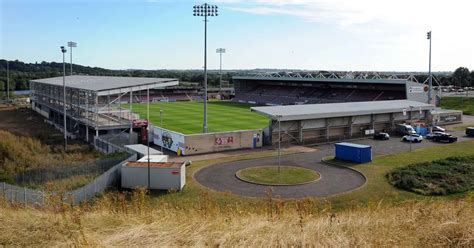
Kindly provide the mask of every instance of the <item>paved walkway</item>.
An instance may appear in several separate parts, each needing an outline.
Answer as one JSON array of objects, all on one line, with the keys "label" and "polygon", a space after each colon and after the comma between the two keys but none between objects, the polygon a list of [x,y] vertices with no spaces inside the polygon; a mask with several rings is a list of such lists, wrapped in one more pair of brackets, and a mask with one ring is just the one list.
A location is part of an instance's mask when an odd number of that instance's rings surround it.
[{"label": "paved walkway", "polygon": [[[279,196],[283,198],[325,197],[346,192],[359,188],[365,184],[365,179],[363,175],[353,170],[347,168],[324,165],[320,162],[323,157],[333,155],[333,145],[322,145],[317,147],[319,151],[282,156],[282,165],[290,165],[303,167],[317,171],[321,176],[320,180],[309,184],[293,186],[272,186],[274,196]],[[265,165],[275,165],[279,163],[276,157],[270,157],[251,160],[244,160],[218,164],[201,169],[194,174],[195,180],[206,187],[219,191],[228,192],[239,195],[253,197],[265,197],[268,186],[257,185],[244,182],[236,178],[235,174],[238,170],[249,167]],[[370,139],[355,141],[355,143],[371,145],[373,148],[373,155],[382,155],[391,154],[409,151],[409,143],[401,142],[399,137],[394,137],[387,141],[378,141]],[[441,144],[426,140],[421,143],[412,144],[412,149],[417,149]],[[469,138],[464,137],[463,132],[449,131],[458,137],[460,142]]]}]

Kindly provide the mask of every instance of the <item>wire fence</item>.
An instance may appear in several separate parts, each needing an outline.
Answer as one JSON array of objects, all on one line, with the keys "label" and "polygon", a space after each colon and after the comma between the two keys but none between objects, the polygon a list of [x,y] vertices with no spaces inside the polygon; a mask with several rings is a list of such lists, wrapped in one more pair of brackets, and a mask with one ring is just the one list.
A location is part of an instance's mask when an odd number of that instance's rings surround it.
[{"label": "wire fence", "polygon": [[132,155],[124,160],[119,162],[88,184],[84,186],[74,190],[62,193],[60,192],[48,192],[41,190],[36,190],[17,186],[5,183],[6,182],[0,182],[0,197],[9,202],[13,203],[30,204],[43,205],[49,195],[56,196],[61,196],[62,201],[67,203],[76,204],[92,199],[98,194],[102,192],[106,189],[118,183],[121,176],[121,170],[122,164],[135,159],[135,155]]},{"label": "wire fence", "polygon": [[65,165],[52,168],[46,168],[29,170],[24,172],[18,173],[14,178],[16,185],[36,185],[51,181],[60,179],[69,178],[72,176],[79,176],[83,175],[87,176],[94,177],[103,173],[108,170],[115,165],[126,159],[130,155],[125,153],[124,154],[118,153],[119,154],[108,155],[108,157],[99,160],[82,163],[75,163],[71,165]]},{"label": "wire fence", "polygon": [[95,149],[103,152],[107,154],[123,151],[124,151],[124,148],[121,146],[115,144],[110,141],[108,141],[104,139],[98,137],[94,137],[94,145]]}]

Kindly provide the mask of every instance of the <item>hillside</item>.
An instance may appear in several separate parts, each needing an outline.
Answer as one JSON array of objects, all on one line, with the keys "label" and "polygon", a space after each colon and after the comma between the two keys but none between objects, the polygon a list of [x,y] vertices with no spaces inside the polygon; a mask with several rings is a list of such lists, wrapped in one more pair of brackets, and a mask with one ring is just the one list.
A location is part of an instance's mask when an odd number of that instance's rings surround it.
[{"label": "hillside", "polygon": [[337,247],[360,246],[463,247],[474,247],[474,197],[468,197],[462,200],[449,201],[433,200],[429,202],[407,203],[397,206],[386,206],[381,202],[374,202],[362,207],[354,207],[334,213],[330,205],[310,200],[305,200],[295,203],[296,207],[291,207],[277,200],[263,201],[253,211],[243,206],[230,205],[225,208],[218,208],[215,201],[203,196],[199,202],[184,209],[168,204],[153,207],[144,195],[136,193],[131,202],[124,202],[120,196],[104,197],[95,205],[72,209],[67,207],[44,210],[29,208],[15,208],[0,206],[0,246],[147,246],[152,245],[157,247],[172,246],[276,247],[328,246]]}]

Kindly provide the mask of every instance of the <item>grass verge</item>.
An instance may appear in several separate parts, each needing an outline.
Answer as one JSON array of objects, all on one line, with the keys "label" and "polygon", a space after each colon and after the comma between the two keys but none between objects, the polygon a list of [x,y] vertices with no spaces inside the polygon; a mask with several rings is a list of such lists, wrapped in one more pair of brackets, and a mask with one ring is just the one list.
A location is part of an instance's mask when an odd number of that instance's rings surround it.
[{"label": "grass verge", "polygon": [[[333,206],[345,208],[354,204],[367,204],[374,201],[382,201],[396,203],[411,201],[423,201],[430,200],[431,198],[403,190],[398,189],[392,186],[387,180],[386,175],[393,170],[404,167],[410,164],[421,163],[456,156],[474,156],[474,141],[465,141],[452,144],[442,145],[414,150],[415,151],[391,155],[380,156],[376,156],[371,163],[356,165],[349,163],[339,164],[345,166],[350,166],[364,174],[367,178],[367,182],[365,186],[357,190],[348,193],[330,197],[327,200],[332,202]],[[443,197],[438,199],[443,200],[454,198],[462,198],[471,191]]]},{"label": "grass verge", "polygon": [[462,110],[464,114],[470,115],[474,115],[474,98],[472,97],[466,98],[468,97],[443,97],[441,100],[441,106],[442,108],[458,110]]},{"label": "grass verge", "polygon": [[318,173],[312,170],[300,167],[290,166],[280,166],[280,168],[277,166],[260,166],[256,167],[246,168],[238,171],[236,175],[242,180],[253,183],[271,185],[290,185],[301,184],[311,182],[317,180],[320,176]]}]

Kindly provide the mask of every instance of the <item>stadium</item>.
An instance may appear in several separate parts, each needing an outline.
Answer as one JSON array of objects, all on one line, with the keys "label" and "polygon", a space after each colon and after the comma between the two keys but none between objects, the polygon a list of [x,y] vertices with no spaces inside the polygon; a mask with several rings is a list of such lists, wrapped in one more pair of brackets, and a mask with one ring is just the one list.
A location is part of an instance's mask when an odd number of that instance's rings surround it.
[{"label": "stadium", "polygon": [[[300,144],[312,144],[361,137],[374,132],[392,130],[397,123],[408,122],[414,123],[427,122],[433,105],[427,103],[428,97],[426,84],[419,83],[413,75],[404,74],[388,75],[373,73],[355,73],[320,72],[316,73],[266,73],[233,77],[235,96],[231,101],[220,101],[222,92],[216,91],[208,102],[208,119],[209,133],[202,133],[203,113],[202,91],[195,87],[179,86],[178,79],[81,76],[66,76],[66,93],[67,129],[69,137],[83,139],[104,150],[109,150],[113,147],[137,143],[145,143],[148,139],[157,145],[182,155],[188,155],[238,149],[255,148],[273,144],[278,140],[277,135],[282,135],[281,141]],[[31,101],[32,107],[58,129],[62,129],[63,117],[62,77],[31,81],[32,96]],[[147,135],[147,124],[153,127]],[[150,116],[147,121],[148,105]]]}]

